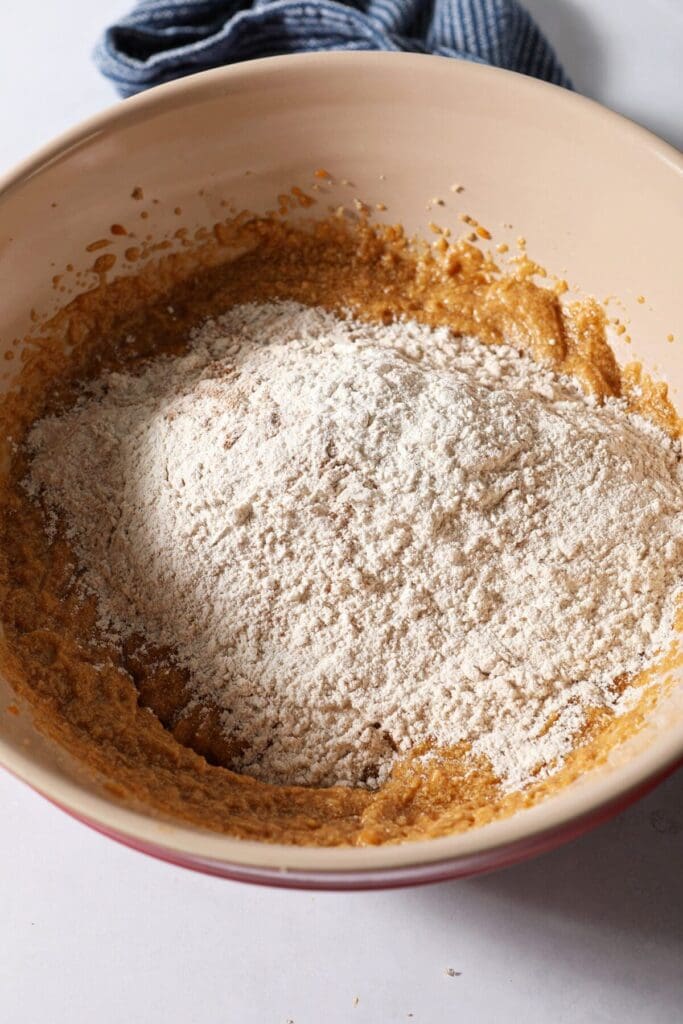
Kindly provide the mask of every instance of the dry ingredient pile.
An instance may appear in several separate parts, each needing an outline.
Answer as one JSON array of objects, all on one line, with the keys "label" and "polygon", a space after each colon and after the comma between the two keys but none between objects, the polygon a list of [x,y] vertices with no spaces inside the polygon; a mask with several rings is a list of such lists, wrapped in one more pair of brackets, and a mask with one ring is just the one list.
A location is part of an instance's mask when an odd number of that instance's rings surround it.
[{"label": "dry ingredient pile", "polygon": [[615,399],[598,406],[571,379],[559,377],[509,346],[491,346],[412,322],[367,323],[285,301],[237,306],[196,332],[186,355],[155,358],[134,374],[111,372],[86,386],[74,407],[34,424],[28,440],[33,462],[25,486],[44,505],[54,530],[59,517],[80,563],[80,585],[97,596],[102,635],[119,644],[143,635],[150,649],[164,649],[187,674],[193,702],[217,710],[225,736],[236,741],[233,769],[276,784],[378,786],[386,779],[397,757],[424,742],[439,748],[467,742],[474,754],[486,756],[507,791],[550,773],[571,749],[590,707],[624,709],[632,696],[626,684],[668,641],[683,561],[683,478],[678,445]]}]

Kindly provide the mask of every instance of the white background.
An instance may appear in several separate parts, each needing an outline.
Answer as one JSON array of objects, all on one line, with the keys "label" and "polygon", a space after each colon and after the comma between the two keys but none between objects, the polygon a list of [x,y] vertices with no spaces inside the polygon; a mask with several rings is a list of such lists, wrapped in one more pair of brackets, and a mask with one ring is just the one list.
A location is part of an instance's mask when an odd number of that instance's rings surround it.
[{"label": "white background", "polygon": [[[192,874],[128,851],[74,823],[6,774],[0,774],[0,1020],[5,1024],[194,1024],[338,1024],[368,1024],[518,1021],[523,1024],[672,1024],[683,1020],[683,772],[625,814],[586,837],[536,861],[485,878],[397,892],[352,895],[291,893],[255,888]],[[527,4],[551,37],[578,89],[632,117],[683,147],[683,0],[527,0]],[[0,172],[69,125],[115,101],[114,93],[89,64],[89,51],[101,27],[129,6],[120,0],[3,0],[0,22]]]}]

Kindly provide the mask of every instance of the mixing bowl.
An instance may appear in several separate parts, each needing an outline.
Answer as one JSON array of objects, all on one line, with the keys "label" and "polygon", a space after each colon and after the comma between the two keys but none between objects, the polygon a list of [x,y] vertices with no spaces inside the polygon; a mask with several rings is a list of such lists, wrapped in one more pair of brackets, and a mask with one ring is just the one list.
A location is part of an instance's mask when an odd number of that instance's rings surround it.
[{"label": "mixing bowl", "polygon": [[[683,215],[683,162],[677,152],[643,130],[580,96],[515,74],[461,62],[417,55],[341,53],[274,58],[204,73],[162,87],[118,105],[58,139],[0,182],[0,348],[3,352],[67,299],[52,278],[68,264],[87,271],[94,261],[86,246],[104,236],[113,240],[106,253],[122,252],[128,241],[110,234],[111,224],[140,223],[153,239],[176,229],[209,227],[225,216],[225,201],[259,212],[273,206],[273,197],[295,185],[311,185],[317,169],[329,169],[337,181],[327,202],[352,204],[354,198],[388,207],[380,216],[426,234],[430,220],[458,227],[458,214],[467,213],[490,229],[494,243],[525,238],[531,255],[577,288],[600,297],[618,296],[632,343],[614,339],[620,359],[635,358],[670,383],[674,400],[683,381],[681,302]],[[356,888],[408,884],[474,873],[505,865],[569,839],[629,803],[683,759],[683,672],[639,733],[611,753],[608,762],[537,806],[475,830],[445,838],[374,848],[301,848],[239,840],[167,822],[123,806],[86,776],[66,753],[36,733],[29,711],[0,679],[0,763],[73,816],[128,845],[176,863],[228,877],[288,886]],[[9,387],[21,360],[3,361],[2,389]],[[19,714],[5,711],[19,703]]]}]

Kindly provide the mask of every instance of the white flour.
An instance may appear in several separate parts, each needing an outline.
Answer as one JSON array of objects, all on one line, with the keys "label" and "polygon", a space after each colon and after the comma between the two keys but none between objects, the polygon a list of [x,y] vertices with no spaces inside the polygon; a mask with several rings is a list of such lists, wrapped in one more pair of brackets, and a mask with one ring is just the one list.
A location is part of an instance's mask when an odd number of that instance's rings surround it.
[{"label": "white flour", "polygon": [[288,302],[238,307],[198,332],[188,356],[156,359],[139,376],[111,374],[90,388],[72,410],[37,423],[29,439],[34,457],[27,488],[63,516],[90,589],[98,595],[102,627],[116,640],[142,632],[152,644],[171,647],[190,676],[195,699],[219,706],[226,734],[246,741],[247,752],[235,766],[250,775],[279,783],[376,785],[387,777],[396,755],[427,739],[444,746],[467,740],[475,753],[486,755],[508,789],[523,785],[540,764],[543,774],[562,761],[589,706],[621,708],[615,678],[636,672],[667,642],[683,556],[683,478],[677,445],[614,400],[599,408],[570,381],[559,378],[507,346],[491,347],[412,323],[369,325]]}]

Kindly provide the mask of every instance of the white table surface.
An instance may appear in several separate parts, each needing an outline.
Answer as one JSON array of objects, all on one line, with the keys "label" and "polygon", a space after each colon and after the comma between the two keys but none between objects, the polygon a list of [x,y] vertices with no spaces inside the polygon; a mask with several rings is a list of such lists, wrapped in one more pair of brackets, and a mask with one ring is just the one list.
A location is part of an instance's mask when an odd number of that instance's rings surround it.
[{"label": "white table surface", "polygon": [[[313,895],[256,888],[192,874],[133,853],[76,824],[6,774],[0,773],[0,1019],[5,1024],[122,1024],[287,1024],[367,1024],[518,1021],[528,1024],[669,1024],[683,1020],[683,772],[627,812],[584,838],[535,861],[485,878],[389,893]],[[528,0],[527,4],[550,35],[578,88],[683,146],[683,1],[669,0]],[[126,0],[4,0],[0,25],[0,172],[69,125],[115,101],[114,93],[89,64],[89,50],[101,26],[128,7]]]}]

